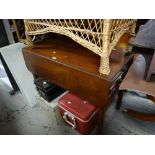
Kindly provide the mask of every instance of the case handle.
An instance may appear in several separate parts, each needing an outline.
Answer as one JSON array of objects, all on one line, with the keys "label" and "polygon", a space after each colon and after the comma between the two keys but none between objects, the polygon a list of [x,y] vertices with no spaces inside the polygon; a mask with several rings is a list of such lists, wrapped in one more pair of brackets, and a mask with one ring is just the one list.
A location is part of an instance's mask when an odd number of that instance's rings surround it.
[{"label": "case handle", "polygon": [[[74,116],[73,116],[69,113],[68,112],[64,112],[63,119],[75,129],[76,128],[76,124]],[[73,121],[74,122],[70,122],[67,118],[67,117],[71,118]]]}]

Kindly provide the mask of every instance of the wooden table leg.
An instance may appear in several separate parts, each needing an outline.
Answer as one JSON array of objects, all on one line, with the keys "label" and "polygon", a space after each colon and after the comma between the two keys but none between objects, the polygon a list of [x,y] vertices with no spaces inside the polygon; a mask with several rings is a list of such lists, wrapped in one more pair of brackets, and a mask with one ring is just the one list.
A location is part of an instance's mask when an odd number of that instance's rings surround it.
[{"label": "wooden table leg", "polygon": [[104,119],[105,114],[105,110],[103,109],[99,109],[98,122],[98,126],[97,133],[98,135],[102,135],[103,133]]},{"label": "wooden table leg", "polygon": [[122,100],[123,96],[125,90],[119,90],[118,98],[116,106],[116,110],[117,108],[119,110],[122,104]]}]

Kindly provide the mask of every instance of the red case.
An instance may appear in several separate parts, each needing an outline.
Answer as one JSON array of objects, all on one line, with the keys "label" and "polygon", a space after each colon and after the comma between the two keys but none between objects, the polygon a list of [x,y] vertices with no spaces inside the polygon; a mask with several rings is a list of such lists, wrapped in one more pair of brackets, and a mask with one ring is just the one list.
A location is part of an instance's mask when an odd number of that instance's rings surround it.
[{"label": "red case", "polygon": [[69,92],[59,99],[58,104],[60,113],[64,120],[71,126],[76,129],[82,134],[89,134],[94,127],[96,126],[97,122],[97,120],[98,108],[89,102],[82,99]]}]

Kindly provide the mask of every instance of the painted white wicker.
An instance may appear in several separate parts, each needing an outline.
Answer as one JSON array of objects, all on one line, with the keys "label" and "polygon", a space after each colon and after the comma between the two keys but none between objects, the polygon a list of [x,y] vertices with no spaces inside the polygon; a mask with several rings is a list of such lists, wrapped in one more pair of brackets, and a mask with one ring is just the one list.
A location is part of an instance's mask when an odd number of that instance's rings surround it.
[{"label": "painted white wicker", "polygon": [[68,36],[69,37],[80,44],[97,54],[101,57],[99,71],[102,74],[106,74],[107,76],[110,72],[109,63],[109,56],[112,50],[119,40],[122,35],[128,31],[130,34],[134,33],[135,28],[136,24],[136,20],[132,19],[25,19],[24,21],[27,40],[27,44],[29,45],[33,45],[30,35],[34,35],[43,34],[51,32],[57,33]]}]

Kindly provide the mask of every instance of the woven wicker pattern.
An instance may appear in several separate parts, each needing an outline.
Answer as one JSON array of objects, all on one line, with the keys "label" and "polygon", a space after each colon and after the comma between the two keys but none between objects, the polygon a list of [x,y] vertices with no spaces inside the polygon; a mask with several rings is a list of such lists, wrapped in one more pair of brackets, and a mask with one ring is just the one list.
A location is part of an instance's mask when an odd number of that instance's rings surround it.
[{"label": "woven wicker pattern", "polygon": [[101,57],[99,72],[102,74],[106,74],[107,76],[110,72],[109,63],[109,56],[112,50],[117,43],[121,36],[126,32],[134,33],[135,26],[136,20],[130,19],[104,19],[106,20],[100,19],[27,19],[29,20],[24,20],[26,33],[27,40],[27,44],[29,45],[33,45],[30,35],[35,35],[42,34],[50,32],[58,33],[69,37],[80,44],[97,54]]}]

